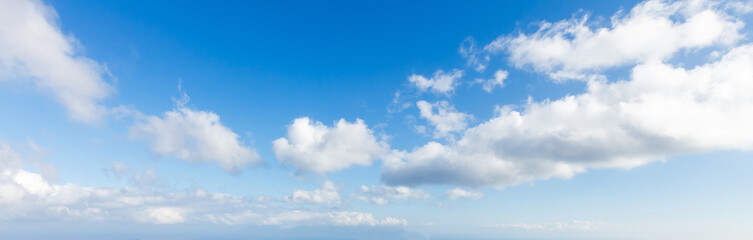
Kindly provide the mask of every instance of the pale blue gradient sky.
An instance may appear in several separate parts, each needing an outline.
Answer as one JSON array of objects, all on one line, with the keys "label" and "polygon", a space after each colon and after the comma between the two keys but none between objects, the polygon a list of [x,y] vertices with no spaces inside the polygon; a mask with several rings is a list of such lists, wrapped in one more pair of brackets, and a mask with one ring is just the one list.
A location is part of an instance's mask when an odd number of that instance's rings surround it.
[{"label": "pale blue gradient sky", "polygon": [[[361,118],[377,142],[389,144],[389,150],[410,152],[432,141],[450,145],[462,137],[463,130],[482,124],[498,116],[497,106],[510,106],[521,111],[528,101],[544,103],[586,92],[586,81],[551,79],[547,72],[529,65],[518,67],[506,51],[491,54],[486,71],[478,72],[458,50],[469,36],[479,49],[498,38],[535,33],[541,21],[552,22],[589,16],[589,26],[610,28],[609,18],[625,16],[639,1],[546,1],[410,2],[394,1],[363,3],[286,1],[282,2],[114,1],[59,1],[27,2],[55,10],[52,22],[76,48],[75,57],[88,59],[101,66],[100,77],[114,88],[111,94],[97,103],[109,109],[129,109],[129,113],[109,114],[98,125],[78,122],[50,90],[35,85],[36,77],[17,73],[0,60],[0,99],[0,140],[23,157],[22,169],[42,175],[49,184],[127,190],[164,198],[166,202],[120,207],[100,217],[51,214],[52,210],[32,202],[21,207],[0,200],[0,211],[10,217],[0,218],[0,239],[53,239],[58,237],[84,239],[244,239],[252,238],[289,239],[745,239],[753,237],[753,174],[753,153],[741,147],[700,147],[670,152],[631,169],[589,167],[568,179],[541,175],[519,184],[484,184],[476,186],[438,182],[419,184],[405,180],[410,190],[425,193],[417,197],[388,197],[385,205],[363,200],[362,186],[383,185],[386,153],[374,158],[369,166],[349,165],[344,169],[319,173],[297,169],[281,160],[273,149],[273,141],[287,136],[288,128],[296,118],[306,117],[332,128],[341,117],[351,123]],[[259,154],[259,164],[243,166],[239,172],[229,172],[213,162],[190,161],[151,150],[149,138],[133,137],[134,125],[147,116],[162,117],[165,112],[182,107],[176,103],[184,93],[191,97],[185,108],[218,114],[221,124],[239,136],[239,144]],[[733,48],[750,43],[751,15],[718,2],[710,7],[738,21],[740,38],[732,43],[680,48],[661,62],[684,69],[713,62]],[[460,130],[445,138],[433,138],[433,127],[415,105],[420,99],[432,103],[445,100],[457,111],[473,115]],[[260,217],[239,224],[213,223],[195,210],[182,213],[185,220],[161,225],[138,214],[153,208],[174,206],[181,209],[200,208],[207,215],[247,209]],[[272,219],[286,212],[357,212],[371,215],[377,220],[400,219],[398,224],[358,222],[352,225],[304,220],[276,224]],[[421,92],[407,80],[413,74],[430,77],[438,70],[462,69],[464,73],[450,94]],[[329,182],[336,186],[337,202],[298,202],[292,199],[296,190],[312,191]],[[607,83],[631,79],[630,72],[640,60],[596,69],[589,73],[604,74]],[[216,200],[201,206],[193,196],[171,201],[174,193],[189,196],[198,190],[240,198],[243,205]],[[495,70],[509,71],[503,86],[486,93],[474,79],[491,79]],[[446,191],[457,188],[480,195],[452,200]],[[56,205],[72,209],[95,204],[86,200]],[[113,167],[115,161],[130,167],[119,177]],[[328,155],[326,161],[349,161]],[[0,51],[10,52],[6,45],[0,41]],[[14,23],[5,22],[0,27],[11,29]],[[418,124],[427,128],[424,134],[417,130]],[[740,6],[753,6],[744,0]]]}]

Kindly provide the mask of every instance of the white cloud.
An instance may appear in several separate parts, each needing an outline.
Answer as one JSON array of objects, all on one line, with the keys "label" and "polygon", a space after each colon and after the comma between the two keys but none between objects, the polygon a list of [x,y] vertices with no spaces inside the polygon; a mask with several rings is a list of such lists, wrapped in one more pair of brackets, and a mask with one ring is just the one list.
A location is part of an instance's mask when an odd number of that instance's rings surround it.
[{"label": "white cloud", "polygon": [[293,226],[320,225],[339,226],[403,226],[407,224],[406,220],[389,217],[377,218],[369,213],[350,211],[327,211],[305,210],[276,205],[269,205],[255,200],[223,193],[211,193],[201,189],[189,191],[172,192],[164,189],[157,191],[129,187],[117,188],[102,188],[88,187],[75,184],[55,184],[46,179],[42,175],[20,169],[28,161],[5,142],[0,142],[0,221],[61,220],[87,222],[113,222],[117,223],[134,222],[157,224],[197,223]]},{"label": "white cloud", "polygon": [[58,17],[54,9],[38,1],[16,0],[0,1],[0,80],[12,80],[27,81],[46,92],[50,92],[68,111],[73,119],[89,124],[98,124],[107,113],[107,108],[101,105],[101,101],[110,95],[114,90],[107,82],[103,81],[102,76],[107,70],[96,62],[78,54],[78,41],[72,36],[67,36],[62,33],[56,22]]},{"label": "white cloud", "polygon": [[630,80],[609,83],[598,79],[589,79],[586,93],[568,96],[557,100],[528,103],[521,112],[505,107],[500,108],[498,116],[465,131],[461,139],[445,145],[433,142],[409,151],[394,151],[392,156],[385,159],[382,179],[387,183],[400,185],[439,184],[478,186],[490,185],[502,187],[540,179],[569,178],[590,168],[631,168],[676,155],[721,150],[753,150],[753,108],[753,80],[753,45],[744,45],[731,50],[719,60],[689,69],[656,62],[641,64],[632,69]]},{"label": "white cloud", "polygon": [[[434,138],[439,138],[448,137],[450,133],[461,131],[466,128],[469,120],[473,118],[472,115],[456,111],[455,108],[446,101],[441,101],[431,104],[422,100],[416,103],[416,104],[420,111],[420,116],[428,121],[435,129]],[[436,107],[436,113],[433,111]]]},{"label": "white cloud", "polygon": [[482,84],[482,89],[487,92],[491,93],[494,88],[496,87],[500,87],[500,88],[504,87],[504,81],[508,76],[508,72],[503,70],[497,70],[494,75],[494,78],[490,79],[476,79],[476,83],[478,83]]},{"label": "white cloud", "polygon": [[154,208],[146,209],[146,215],[149,217],[143,221],[150,222],[160,224],[168,224],[181,223],[186,221],[184,214],[187,210],[178,208],[168,207],[158,207]]},{"label": "white cloud", "polygon": [[410,102],[404,102],[402,99],[406,97],[399,91],[396,91],[393,96],[393,98],[390,104],[387,109],[388,113],[388,114],[392,114],[401,112],[406,109],[411,107],[413,104]]},{"label": "white cloud", "polygon": [[294,119],[293,124],[288,127],[287,137],[278,139],[273,142],[273,151],[280,162],[294,167],[299,173],[308,172],[323,173],[337,171],[354,165],[369,166],[376,159],[389,150],[387,143],[378,140],[364,122],[358,118],[353,124],[341,119],[332,127],[326,126],[320,122],[313,122],[307,117]]},{"label": "white cloud", "polygon": [[333,182],[327,181],[323,183],[321,188],[310,191],[298,190],[294,190],[293,194],[287,197],[286,196],[286,200],[298,203],[305,203],[328,204],[339,204],[341,199],[337,188]]},{"label": "white cloud", "polygon": [[360,189],[361,195],[356,197],[363,201],[370,202],[378,205],[382,205],[388,203],[390,199],[418,199],[427,198],[431,196],[422,190],[418,189],[414,189],[404,186],[391,186],[381,185],[369,187],[364,185],[362,185]]},{"label": "white cloud", "polygon": [[472,67],[478,72],[483,72],[487,68],[490,58],[489,54],[484,54],[484,51],[482,49],[478,49],[474,40],[472,37],[467,37],[461,44],[458,50],[462,57],[467,59],[467,64]]},{"label": "white cloud", "polygon": [[421,92],[430,91],[434,93],[448,95],[454,92],[455,87],[459,84],[457,82],[463,75],[465,71],[454,69],[447,73],[442,70],[436,71],[433,77],[427,78],[421,75],[414,74],[408,77],[408,81],[412,84]]},{"label": "white cloud", "polygon": [[466,198],[479,199],[483,197],[483,193],[464,190],[460,188],[453,188],[455,189],[448,190],[445,195],[448,199],[452,200],[456,200],[462,198]]},{"label": "white cloud", "polygon": [[744,1],[729,1],[724,3],[723,7],[728,10],[732,10],[733,12],[740,13],[748,13],[753,12],[753,1],[748,1],[742,2]]},{"label": "white cloud", "polygon": [[667,60],[683,49],[693,50],[714,45],[727,45],[735,43],[742,36],[738,31],[744,26],[743,22],[729,16],[712,1],[678,1],[674,2],[655,0],[650,0],[637,5],[627,14],[617,13],[611,19],[611,25],[607,27],[595,27],[596,23],[588,22],[588,16],[553,23],[543,22],[537,32],[530,34],[522,33],[516,36],[503,36],[486,46],[485,50],[491,52],[506,52],[509,56],[509,61],[519,68],[529,66],[536,71],[545,72],[555,79],[584,78],[583,72],[630,64]]},{"label": "white cloud", "polygon": [[193,162],[213,162],[225,170],[233,173],[238,172],[243,168],[258,163],[260,158],[256,151],[242,144],[239,140],[239,136],[230,129],[222,124],[218,115],[211,112],[194,110],[180,106],[178,108],[164,113],[162,117],[152,116],[147,116],[138,123],[131,127],[129,134],[132,138],[141,139],[148,142],[152,151],[158,154],[170,156]]}]

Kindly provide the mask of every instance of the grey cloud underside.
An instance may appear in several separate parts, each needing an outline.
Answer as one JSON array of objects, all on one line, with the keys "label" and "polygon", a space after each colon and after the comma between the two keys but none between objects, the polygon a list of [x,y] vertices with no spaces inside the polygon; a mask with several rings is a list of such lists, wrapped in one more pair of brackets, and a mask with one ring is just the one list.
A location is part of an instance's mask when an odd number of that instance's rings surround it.
[{"label": "grey cloud underside", "polygon": [[[554,100],[527,103],[519,112],[508,106],[500,108],[497,116],[463,132],[460,140],[443,143],[433,142],[407,151],[394,151],[384,159],[382,179],[386,184],[411,186],[427,184],[459,185],[472,187],[487,186],[501,187],[548,178],[569,178],[590,168],[631,168],[680,154],[688,154],[719,150],[751,150],[753,139],[748,133],[753,131],[753,104],[749,92],[753,90],[752,51],[750,45],[735,46],[744,34],[739,33],[745,24],[720,3],[709,1],[652,1],[639,3],[626,14],[619,13],[612,17],[610,26],[598,27],[586,17],[552,23],[542,22],[536,33],[502,36],[482,49],[463,48],[462,55],[475,57],[472,65],[486,64],[477,55],[508,54],[511,65],[549,75],[554,80],[580,79],[587,82],[587,92]],[[691,69],[673,66],[662,62],[675,56],[679,50],[722,49],[723,58]],[[599,71],[626,65],[633,65],[630,78],[624,81],[609,82]]]},{"label": "grey cloud underside", "polygon": [[750,93],[753,89],[753,45],[743,45],[733,49],[720,60],[690,69],[681,68],[657,62],[640,64],[633,69],[629,80],[609,83],[601,79],[589,79],[587,93],[555,100],[529,103],[521,113],[505,107],[501,109],[498,116],[466,131],[460,140],[446,144],[432,142],[411,151],[393,152],[393,156],[386,158],[382,178],[385,183],[399,185],[442,184],[470,186],[507,186],[540,179],[569,178],[590,168],[631,168],[679,154],[695,153],[718,150],[751,150],[753,144],[753,108],[753,98]]}]

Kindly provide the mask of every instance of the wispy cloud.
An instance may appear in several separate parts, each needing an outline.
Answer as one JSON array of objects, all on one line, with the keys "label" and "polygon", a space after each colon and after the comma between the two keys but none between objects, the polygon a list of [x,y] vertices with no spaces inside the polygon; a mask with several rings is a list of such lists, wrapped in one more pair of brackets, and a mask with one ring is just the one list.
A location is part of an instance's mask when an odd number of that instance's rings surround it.
[{"label": "wispy cloud", "polygon": [[362,185],[360,189],[360,194],[356,195],[356,198],[361,200],[379,205],[387,204],[392,199],[421,199],[428,198],[431,196],[424,191],[419,189],[414,189],[404,186],[391,186],[381,185],[373,186],[369,187],[369,186]]},{"label": "wispy cloud", "polygon": [[[268,204],[243,197],[221,193],[211,193],[201,189],[182,191],[157,191],[141,188],[106,188],[88,187],[70,183],[64,184],[52,183],[39,174],[20,169],[27,162],[23,155],[14,150],[8,143],[0,142],[0,200],[0,219],[5,220],[73,220],[87,222],[135,222],[157,224],[199,223],[292,226],[318,225],[331,226],[399,226],[408,224],[406,220],[390,217],[380,219],[369,213],[353,211],[330,211],[297,209],[295,205],[289,207]],[[329,195],[319,193],[331,191],[333,187],[331,183],[325,183],[321,191],[308,192],[308,197],[299,194],[297,199],[314,200],[330,200]]]},{"label": "wispy cloud", "polygon": [[309,191],[301,190],[294,190],[292,194],[285,199],[288,201],[299,203],[305,203],[328,204],[339,204],[341,199],[338,190],[338,188],[333,182],[327,181],[322,184],[321,188]]},{"label": "wispy cloud", "polygon": [[242,144],[239,140],[239,135],[221,123],[219,115],[211,112],[196,110],[185,107],[180,107],[164,113],[162,117],[154,116],[147,116],[140,120],[130,129],[129,136],[135,139],[140,139],[148,142],[151,150],[155,153],[194,162],[213,162],[228,172],[235,173],[239,172],[246,167],[258,163],[260,158],[255,150]]},{"label": "wispy cloud", "polygon": [[459,188],[455,188],[447,191],[445,195],[448,199],[453,200],[464,198],[479,199],[483,197],[483,193],[474,191],[470,191]]},{"label": "wispy cloud", "polygon": [[95,125],[100,124],[109,111],[101,102],[111,95],[116,90],[102,78],[109,74],[105,65],[96,62],[80,54],[81,46],[73,36],[63,34],[57,22],[58,17],[54,9],[38,1],[14,0],[0,1],[0,60],[0,81],[22,81],[34,86],[45,92],[51,93],[53,97],[68,110],[70,117],[81,122]]},{"label": "wispy cloud", "polygon": [[425,92],[429,91],[434,93],[448,95],[452,94],[459,83],[458,81],[464,74],[464,70],[453,69],[452,71],[446,72],[442,70],[436,71],[432,77],[428,78],[422,75],[414,74],[408,77],[408,81],[417,89],[421,92]]}]

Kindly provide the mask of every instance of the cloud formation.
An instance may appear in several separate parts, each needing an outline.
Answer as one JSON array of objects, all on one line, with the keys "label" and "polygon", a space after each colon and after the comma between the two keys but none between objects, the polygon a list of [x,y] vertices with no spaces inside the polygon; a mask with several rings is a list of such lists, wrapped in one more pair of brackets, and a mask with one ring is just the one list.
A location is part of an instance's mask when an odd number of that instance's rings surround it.
[{"label": "cloud formation", "polygon": [[148,142],[151,150],[155,153],[162,155],[174,157],[193,162],[213,162],[228,172],[235,173],[239,172],[246,167],[258,163],[260,158],[256,151],[242,144],[237,134],[220,122],[220,117],[215,113],[190,109],[182,106],[164,113],[162,117],[154,116],[146,116],[139,122],[132,126],[129,132],[129,136],[136,139],[141,139]]},{"label": "cloud formation", "polygon": [[302,210],[295,206],[282,206],[265,204],[238,196],[220,193],[211,193],[201,189],[174,192],[162,190],[156,191],[146,189],[126,187],[120,188],[97,188],[68,183],[64,184],[54,184],[39,174],[23,170],[22,166],[28,162],[23,156],[12,148],[8,143],[0,142],[0,220],[5,221],[36,220],[71,220],[87,222],[135,222],[153,224],[202,223],[235,225],[233,224],[292,226],[318,225],[331,226],[399,226],[407,224],[407,220],[389,217],[379,219],[369,213],[349,211]]},{"label": "cloud formation", "polygon": [[415,103],[420,111],[420,116],[428,121],[434,128],[434,138],[439,138],[448,137],[451,133],[464,130],[467,126],[469,120],[473,118],[472,115],[456,111],[454,107],[448,101],[440,101],[432,104],[422,100]]},{"label": "cloud formation", "polygon": [[28,82],[38,88],[53,95],[67,110],[71,118],[87,124],[98,124],[109,110],[100,103],[115,91],[113,87],[101,78],[107,72],[106,68],[94,61],[80,55],[80,46],[73,36],[63,34],[56,22],[58,17],[54,9],[38,1],[14,0],[0,1],[0,60],[0,80],[12,80]]},{"label": "cloud formation", "polygon": [[629,80],[610,82],[597,78],[588,79],[586,93],[568,96],[552,101],[530,102],[519,112],[510,107],[500,107],[496,117],[465,131],[459,140],[446,144],[432,142],[409,151],[395,151],[393,156],[385,160],[382,178],[386,183],[399,185],[442,184],[469,186],[508,186],[541,179],[558,178],[569,178],[590,168],[631,168],[676,155],[721,150],[737,150],[748,151],[753,149],[753,118],[753,98],[750,93],[753,89],[753,45],[742,45],[732,49],[718,60],[688,69],[658,62],[639,64],[632,69]]},{"label": "cloud formation", "polygon": [[487,67],[490,60],[490,56],[488,54],[484,55],[483,49],[478,49],[476,43],[472,37],[467,37],[461,44],[458,51],[462,57],[467,59],[467,65],[471,66],[478,72],[483,72]]},{"label": "cloud formation", "polygon": [[447,191],[445,195],[448,199],[453,200],[464,198],[479,199],[483,197],[483,193],[479,192],[469,191],[459,188],[455,188]]},{"label": "cloud formation", "polygon": [[389,147],[385,142],[377,140],[373,133],[362,120],[358,119],[351,123],[341,119],[331,128],[319,122],[312,121],[306,117],[296,119],[288,128],[287,137],[278,139],[273,142],[273,150],[278,160],[282,163],[292,166],[300,173],[308,172],[323,173],[337,171],[355,165],[368,166],[379,157],[388,151]]},{"label": "cloud formation", "polygon": [[414,189],[404,186],[391,186],[381,185],[373,186],[369,187],[363,184],[360,189],[360,195],[356,196],[356,198],[366,202],[375,203],[373,204],[381,205],[389,203],[390,199],[421,199],[430,197],[430,195],[424,191],[419,189]]},{"label": "cloud formation", "polygon": [[286,200],[298,203],[304,203],[327,204],[339,204],[341,199],[338,191],[338,187],[333,183],[329,181],[323,183],[321,188],[310,191],[300,190],[295,190],[290,196],[286,197]]},{"label": "cloud formation", "polygon": [[454,69],[449,72],[445,72],[442,70],[437,70],[431,78],[427,78],[422,75],[414,74],[408,77],[409,82],[421,92],[425,92],[429,91],[438,94],[442,94],[449,95],[453,93],[455,88],[458,84],[458,80],[465,74],[463,70]]},{"label": "cloud formation", "polygon": [[499,87],[500,88],[504,87],[504,81],[508,76],[509,72],[502,70],[497,70],[494,74],[493,78],[489,79],[476,79],[475,83],[481,84],[483,90],[489,93],[491,93],[495,87]]},{"label": "cloud formation", "polygon": [[588,15],[552,23],[542,22],[538,30],[532,34],[521,33],[516,36],[503,36],[484,47],[485,52],[493,54],[503,52],[509,55],[509,61],[518,68],[529,67],[536,71],[543,72],[556,79],[584,78],[584,73],[616,66],[667,60],[683,49],[694,50],[715,45],[731,45],[743,36],[738,32],[745,24],[741,21],[728,15],[720,4],[712,1],[673,1],[651,0],[640,3],[625,14],[619,12],[612,17],[609,26],[599,27],[597,23],[590,21]]}]

